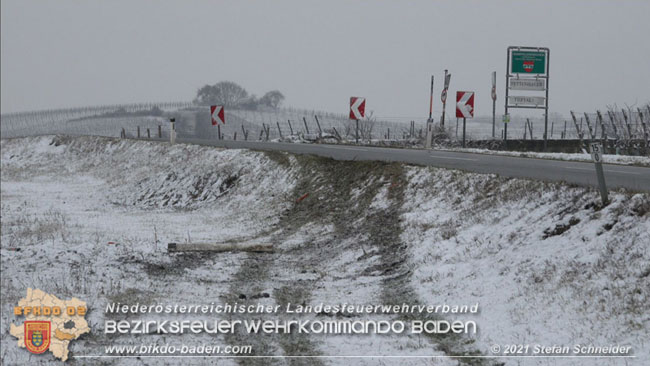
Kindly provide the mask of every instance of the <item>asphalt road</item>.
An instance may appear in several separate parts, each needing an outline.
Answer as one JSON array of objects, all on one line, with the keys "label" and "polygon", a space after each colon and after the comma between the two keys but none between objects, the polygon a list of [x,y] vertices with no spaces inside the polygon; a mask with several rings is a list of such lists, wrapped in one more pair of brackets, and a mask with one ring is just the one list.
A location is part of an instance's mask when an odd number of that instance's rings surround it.
[{"label": "asphalt road", "polygon": [[[415,164],[462,170],[479,173],[491,173],[507,177],[531,179],[554,182],[565,182],[585,186],[598,187],[594,163],[517,157],[472,153],[416,149],[405,149],[363,146],[316,144],[237,141],[223,140],[208,140],[189,138],[179,138],[178,142],[237,149],[249,149],[271,151],[282,151],[300,154],[310,154],[333,158],[337,160],[374,160]],[[646,167],[628,166],[612,164],[602,164],[608,189],[623,188],[634,191],[650,192],[650,168]]]}]

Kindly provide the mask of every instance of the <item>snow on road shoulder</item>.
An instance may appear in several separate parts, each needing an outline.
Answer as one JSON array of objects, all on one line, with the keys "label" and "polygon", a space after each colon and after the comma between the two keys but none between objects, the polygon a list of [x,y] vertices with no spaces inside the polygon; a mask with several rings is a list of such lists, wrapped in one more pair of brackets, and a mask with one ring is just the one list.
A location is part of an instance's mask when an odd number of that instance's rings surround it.
[{"label": "snow on road shoulder", "polygon": [[[591,154],[587,153],[574,153],[530,152],[508,151],[502,151],[485,149],[471,148],[457,148],[453,149],[445,149],[443,150],[494,155],[499,155],[532,158],[571,161],[592,162]],[[646,156],[632,156],[626,155],[604,154],[603,157],[603,162],[609,164],[632,165],[643,166],[650,167],[650,157]]]},{"label": "snow on road shoulder", "polygon": [[[599,210],[597,193],[580,188],[569,188],[561,185],[500,178],[488,175],[462,174],[446,170],[412,168],[409,173],[410,183],[407,194],[411,199],[405,204],[402,239],[411,246],[414,271],[413,284],[421,297],[430,303],[456,305],[480,303],[479,315],[468,315],[467,319],[475,320],[480,328],[477,337],[482,350],[488,354],[490,345],[520,344],[563,345],[630,345],[641,360],[650,358],[650,348],[647,343],[650,325],[650,252],[650,196],[644,195],[612,194],[612,204]],[[594,360],[587,360],[582,364],[591,364]],[[565,364],[577,364],[573,359]]]}]

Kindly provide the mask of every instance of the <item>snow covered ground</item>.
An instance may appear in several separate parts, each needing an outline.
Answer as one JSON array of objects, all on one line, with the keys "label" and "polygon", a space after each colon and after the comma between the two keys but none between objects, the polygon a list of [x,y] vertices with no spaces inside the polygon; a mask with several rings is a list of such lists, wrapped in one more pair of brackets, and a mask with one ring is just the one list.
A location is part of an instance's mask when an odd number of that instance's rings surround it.
[{"label": "snow covered ground", "polygon": [[[595,190],[439,169],[373,162],[339,162],[317,157],[243,151],[105,138],[44,136],[1,140],[2,289],[0,355],[3,364],[58,364],[51,355],[32,357],[8,333],[9,323],[18,322],[11,309],[31,286],[64,298],[77,297],[88,302],[91,333],[72,343],[70,364],[139,365],[162,364],[159,359],[114,358],[86,359],[80,356],[104,355],[104,345],[185,341],[253,345],[258,354],[339,356],[344,355],[384,355],[435,356],[439,358],[398,358],[240,359],[240,363],[398,365],[462,364],[553,365],[575,364],[642,365],[650,361],[650,246],[650,195],[612,192],[612,204],[601,209]],[[462,338],[407,335],[324,335],[259,337],[186,335],[180,340],[158,335],[108,337],[102,331],[108,302],[194,304],[229,302],[275,304],[340,304],[480,304],[479,313],[464,316],[478,323],[478,334]],[[618,344],[631,346],[636,359],[445,358],[449,355],[491,355],[490,346],[516,343],[533,345]],[[274,244],[274,253],[167,254],[166,244],[189,242],[253,242]],[[202,358],[165,359],[166,364],[201,365],[210,361]],[[369,319],[396,320],[397,314],[371,315]],[[219,359],[219,364],[236,364],[234,359]],[[442,318],[464,319],[463,315],[446,315]],[[322,315],[309,314],[304,317],[322,319]]]}]

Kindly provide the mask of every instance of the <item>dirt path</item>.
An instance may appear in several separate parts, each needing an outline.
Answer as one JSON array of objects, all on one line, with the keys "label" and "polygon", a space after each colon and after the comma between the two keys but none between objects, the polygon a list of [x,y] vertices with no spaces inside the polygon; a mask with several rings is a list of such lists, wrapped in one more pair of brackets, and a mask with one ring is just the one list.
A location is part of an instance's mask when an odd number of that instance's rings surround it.
[{"label": "dirt path", "polygon": [[[373,162],[342,162],[309,156],[295,156],[300,169],[299,178],[294,190],[294,198],[305,197],[282,213],[272,240],[277,250],[274,255],[250,254],[233,280],[228,297],[223,301],[256,303],[266,288],[275,288],[269,295],[278,304],[310,304],[313,289],[319,285],[326,286],[332,277],[323,254],[362,249],[364,254],[356,260],[366,264],[363,270],[354,276],[378,276],[381,290],[380,299],[385,304],[420,303],[410,284],[410,271],[407,266],[408,246],[400,240],[400,217],[403,204],[406,180],[402,165]],[[238,334],[227,339],[231,344],[254,343],[255,354],[319,355],[319,338],[304,334],[263,336]],[[427,337],[432,347],[451,355],[468,355],[477,354],[469,340],[446,335],[441,337]],[[303,229],[313,224],[334,227],[333,232],[325,235],[303,233]],[[239,359],[241,365],[265,365],[278,363],[278,359]],[[320,365],[320,359],[287,359],[283,360],[291,365]],[[379,194],[385,194],[386,206],[374,207],[373,202]],[[294,235],[308,235],[297,245],[287,244]],[[478,359],[460,359],[464,364],[478,365],[483,363]],[[289,164],[280,154],[271,157],[277,162]],[[408,315],[396,314],[395,319],[408,320]],[[380,261],[370,260],[379,255]]]}]

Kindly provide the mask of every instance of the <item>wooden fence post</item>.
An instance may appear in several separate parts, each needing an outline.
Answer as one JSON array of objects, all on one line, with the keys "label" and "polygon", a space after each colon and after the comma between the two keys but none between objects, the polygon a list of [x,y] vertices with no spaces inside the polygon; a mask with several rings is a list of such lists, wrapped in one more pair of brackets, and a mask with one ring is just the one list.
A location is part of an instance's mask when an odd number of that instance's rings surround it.
[{"label": "wooden fence post", "polygon": [[290,136],[293,136],[293,132],[292,127],[290,121],[291,120],[288,120],[288,124],[290,129]]},{"label": "wooden fence post", "polygon": [[322,130],[318,119],[316,115],[314,115],[314,117],[316,121],[319,131],[319,137],[322,138]]}]

